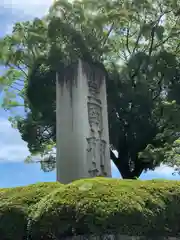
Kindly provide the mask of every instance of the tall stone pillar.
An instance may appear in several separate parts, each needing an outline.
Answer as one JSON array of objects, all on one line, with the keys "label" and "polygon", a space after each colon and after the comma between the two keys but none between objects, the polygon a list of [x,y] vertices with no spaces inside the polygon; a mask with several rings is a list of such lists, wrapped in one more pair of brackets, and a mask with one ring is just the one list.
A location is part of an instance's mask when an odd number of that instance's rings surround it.
[{"label": "tall stone pillar", "polygon": [[59,75],[57,79],[56,90],[56,103],[57,105],[56,112],[57,150],[57,155],[56,159],[57,165],[57,181],[59,181],[66,184],[78,179],[100,176],[111,177],[111,166],[110,161],[109,140],[108,121],[107,110],[106,87],[105,75],[103,71],[99,69],[94,65],[90,65],[81,61],[78,62],[78,63],[67,68],[63,80]]}]

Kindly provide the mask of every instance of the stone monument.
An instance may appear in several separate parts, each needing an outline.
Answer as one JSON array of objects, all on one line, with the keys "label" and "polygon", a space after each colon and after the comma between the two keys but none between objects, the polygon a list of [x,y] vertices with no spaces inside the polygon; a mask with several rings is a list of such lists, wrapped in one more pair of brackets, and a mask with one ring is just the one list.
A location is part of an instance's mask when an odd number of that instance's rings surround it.
[{"label": "stone monument", "polygon": [[56,132],[57,138],[56,142],[57,150],[56,156],[57,172],[57,181],[66,184],[78,179],[85,178],[89,178],[99,176],[111,177],[110,151],[109,148],[109,137],[108,122],[107,107],[106,88],[105,73],[95,65],[90,65],[80,60],[75,64],[66,69],[63,78],[57,73],[56,92]]}]

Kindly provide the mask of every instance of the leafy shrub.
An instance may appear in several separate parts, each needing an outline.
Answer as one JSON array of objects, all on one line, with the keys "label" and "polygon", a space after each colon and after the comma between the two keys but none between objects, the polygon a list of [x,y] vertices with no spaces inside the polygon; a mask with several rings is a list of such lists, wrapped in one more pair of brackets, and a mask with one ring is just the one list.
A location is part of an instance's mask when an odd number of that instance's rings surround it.
[{"label": "leafy shrub", "polygon": [[149,181],[109,179],[100,177],[92,179],[82,179],[67,185],[63,185],[58,183],[45,183],[32,185],[25,187],[0,190],[0,235],[2,240],[27,240],[40,240],[61,239],[65,236],[87,234],[94,234],[98,235],[108,233],[114,233],[134,235],[176,236],[180,234],[180,182],[176,181],[167,181],[157,180]]},{"label": "leafy shrub", "polygon": [[54,191],[37,203],[34,207],[31,223],[29,228],[31,237],[35,240],[42,239],[63,239],[61,238],[68,235],[91,234],[116,233],[134,235],[168,235],[173,236],[180,233],[180,182],[170,181],[144,181],[122,180],[102,178],[96,178],[94,179],[83,179],[64,186]]},{"label": "leafy shrub", "polygon": [[50,192],[51,192],[55,189],[59,188],[60,184],[58,183],[40,183],[32,185],[25,187],[21,187],[5,189],[0,189],[0,240],[26,240],[27,232],[27,227],[28,217],[34,204],[38,202]]}]

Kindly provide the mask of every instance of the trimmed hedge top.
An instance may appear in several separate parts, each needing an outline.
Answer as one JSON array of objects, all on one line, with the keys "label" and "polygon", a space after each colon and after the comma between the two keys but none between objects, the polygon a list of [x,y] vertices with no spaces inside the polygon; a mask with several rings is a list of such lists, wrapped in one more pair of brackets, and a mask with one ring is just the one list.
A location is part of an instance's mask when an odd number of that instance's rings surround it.
[{"label": "trimmed hedge top", "polygon": [[40,183],[28,186],[9,189],[0,189],[0,233],[1,239],[12,240],[16,239],[21,240],[30,239],[35,240],[44,239],[62,239],[64,236],[84,234],[96,234],[115,233],[131,235],[138,235],[175,236],[180,235],[180,181],[170,181],[156,180],[150,181],[110,179],[97,177],[97,178],[79,180],[67,185],[56,183]]}]

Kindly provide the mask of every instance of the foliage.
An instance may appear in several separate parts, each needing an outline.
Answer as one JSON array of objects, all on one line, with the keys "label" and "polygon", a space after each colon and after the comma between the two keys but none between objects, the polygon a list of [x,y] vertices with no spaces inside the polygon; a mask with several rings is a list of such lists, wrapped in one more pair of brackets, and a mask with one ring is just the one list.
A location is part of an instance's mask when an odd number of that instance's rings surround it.
[{"label": "foliage", "polygon": [[89,63],[97,64],[105,70],[107,78],[108,107],[110,140],[111,148],[118,152],[118,159],[111,150],[111,158],[119,170],[123,178],[134,178],[139,177],[143,170],[153,169],[161,163],[165,163],[179,167],[179,153],[175,153],[173,145],[179,136],[179,97],[178,90],[180,85],[179,80],[179,52],[180,48],[179,39],[180,28],[178,23],[180,16],[179,11],[180,5],[179,1],[145,0],[140,1],[128,0],[117,1],[103,0],[96,1],[92,0],[70,2],[63,0],[58,0],[51,8],[49,14],[42,19],[35,19],[31,22],[17,23],[14,27],[13,33],[1,40],[1,50],[0,57],[2,64],[8,67],[5,75],[1,77],[1,81],[5,86],[6,95],[3,106],[8,109],[18,105],[9,94],[16,90],[15,86],[23,79],[23,85],[17,95],[23,98],[27,113],[25,118],[18,118],[17,124],[22,137],[28,144],[29,149],[33,156],[41,153],[41,157],[46,157],[46,165],[52,170],[55,162],[52,151],[55,147],[56,132],[55,119],[55,89],[56,71],[63,78],[66,67],[74,63],[79,58]]},{"label": "foliage", "polygon": [[180,183],[177,181],[168,181],[160,180],[144,181],[122,180],[102,178],[96,178],[92,179],[85,179],[79,180],[67,185],[62,185],[59,183],[40,183],[28,186],[9,189],[1,189],[0,192],[1,197],[0,212],[1,219],[0,224],[0,232],[2,240],[13,240],[15,235],[18,240],[29,238],[33,240],[40,239],[61,239],[66,236],[86,234],[90,234],[101,235],[107,233],[124,234],[142,236],[140,235],[167,236],[178,236],[180,232],[178,220],[180,216],[179,203],[180,205]]},{"label": "foliage", "polygon": [[58,183],[39,183],[30,186],[24,187],[20,187],[8,189],[1,189],[0,192],[1,203],[0,204],[0,234],[2,240],[13,240],[15,236],[17,240],[22,240],[26,239],[27,233],[27,226],[28,216],[31,212],[33,206],[37,203],[51,191],[60,187],[61,185]]}]

